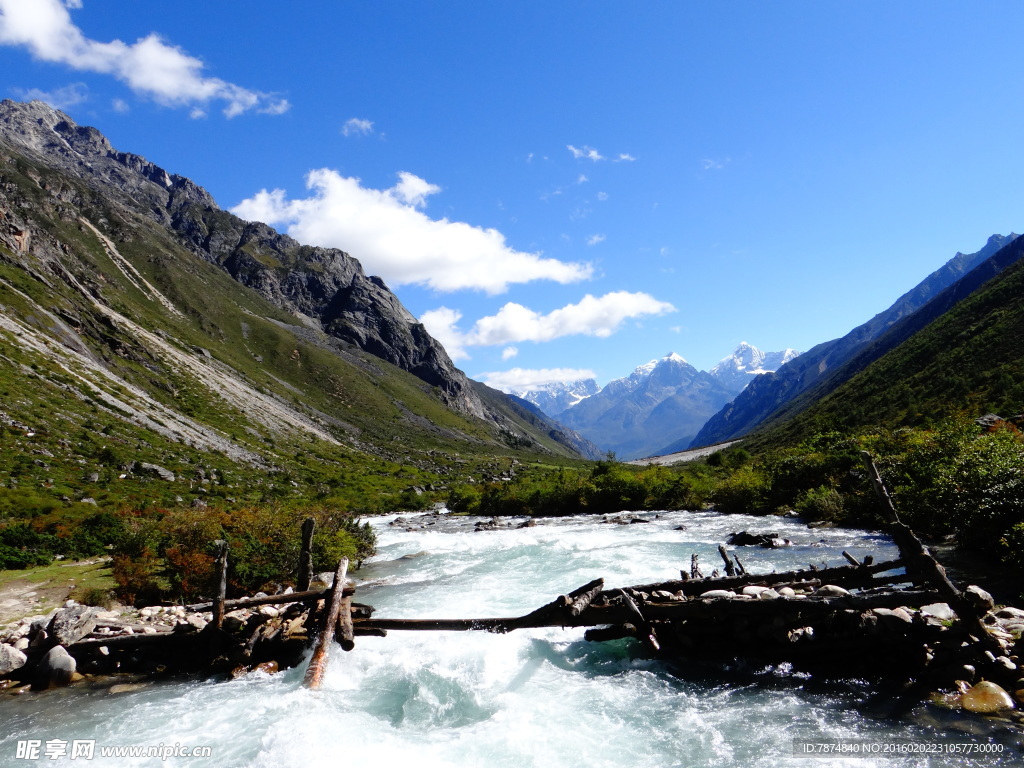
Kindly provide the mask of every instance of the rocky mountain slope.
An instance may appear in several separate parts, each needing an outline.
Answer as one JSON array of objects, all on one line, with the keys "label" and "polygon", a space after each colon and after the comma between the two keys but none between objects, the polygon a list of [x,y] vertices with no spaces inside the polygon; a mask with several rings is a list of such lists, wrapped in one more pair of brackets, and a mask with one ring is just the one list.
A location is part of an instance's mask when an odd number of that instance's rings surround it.
[{"label": "rocky mountain slope", "polygon": [[[979,268],[1018,236],[1012,234],[1007,236],[993,235],[982,249],[972,255],[959,253],[910,291],[903,295],[889,308],[841,338],[820,344],[779,368],[776,372],[757,378],[730,403],[708,420],[692,442],[691,447],[714,444],[742,436],[768,421],[800,395],[826,380],[834,381],[834,371],[863,352],[891,328],[920,309],[946,289]],[[990,278],[996,272],[988,272]]]},{"label": "rocky mountain slope", "polygon": [[[352,344],[410,372],[438,389],[449,405],[465,413],[484,418],[483,408],[464,374],[455,368],[442,346],[436,342],[377,277],[364,275],[359,262],[340,250],[304,246],[259,222],[246,222],[220,209],[207,192],[187,178],[170,174],[139,156],[115,150],[101,133],[93,128],[76,125],[68,116],[38,101],[25,104],[6,100],[0,103],[0,142],[35,161],[85,181],[89,186],[174,231],[179,241],[200,258],[217,265],[275,305],[330,335]],[[109,235],[118,239],[117,222]]]},{"label": "rocky mountain slope", "polygon": [[[305,247],[261,224],[249,224],[221,210],[200,187],[132,155],[113,150],[103,136],[43,104],[0,103],[0,412],[0,520],[7,507],[53,509],[83,500],[115,504],[134,497],[186,503],[214,490],[241,503],[275,494],[342,498],[354,488],[441,485],[448,477],[468,479],[490,465],[504,475],[511,457],[536,453],[577,459],[580,439],[495,391],[469,381],[379,279],[365,276],[358,262],[338,250]],[[247,478],[242,484],[210,482],[231,475]]]},{"label": "rocky mountain slope", "polygon": [[1024,305],[1019,298],[1024,294],[1024,238],[1017,238],[917,311],[895,325],[837,371],[835,376],[816,385],[790,403],[750,439],[759,444],[792,444],[822,430],[854,430],[868,426],[897,427],[931,425],[950,415],[996,413],[1006,417],[1019,415],[1024,398],[1024,382],[1019,374],[1024,366]]}]

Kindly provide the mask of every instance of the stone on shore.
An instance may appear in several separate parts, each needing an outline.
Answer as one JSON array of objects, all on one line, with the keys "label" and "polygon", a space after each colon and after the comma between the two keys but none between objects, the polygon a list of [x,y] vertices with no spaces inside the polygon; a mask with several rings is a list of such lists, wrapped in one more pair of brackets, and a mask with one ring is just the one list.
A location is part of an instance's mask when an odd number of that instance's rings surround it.
[{"label": "stone on shore", "polygon": [[27,661],[27,656],[20,650],[10,645],[4,644],[0,644],[0,675],[6,675],[19,669],[25,665]]},{"label": "stone on shore", "polygon": [[94,608],[76,604],[59,610],[53,617],[48,628],[49,634],[62,645],[68,646],[73,644],[87,635],[95,628],[97,622],[96,615],[98,611]]},{"label": "stone on shore", "polygon": [[64,647],[58,645],[51,649],[43,658],[35,669],[33,688],[37,690],[45,690],[52,687],[63,687],[69,685],[73,680],[77,667],[75,659],[69,655]]},{"label": "stone on shore", "polygon": [[985,590],[975,585],[970,585],[963,592],[963,596],[966,601],[981,612],[985,612],[991,610],[994,606],[994,602],[992,596]]}]

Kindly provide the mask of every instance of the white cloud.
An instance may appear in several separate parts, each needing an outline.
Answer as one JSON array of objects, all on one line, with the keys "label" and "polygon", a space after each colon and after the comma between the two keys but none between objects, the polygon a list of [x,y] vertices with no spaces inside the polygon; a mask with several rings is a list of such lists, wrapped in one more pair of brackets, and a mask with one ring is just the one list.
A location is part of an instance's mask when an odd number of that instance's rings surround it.
[{"label": "white cloud", "polygon": [[715,170],[720,170],[732,162],[731,157],[726,157],[722,159],[702,158],[701,163],[702,170],[706,171]]},{"label": "white cloud", "polygon": [[130,111],[129,105],[123,100],[119,98],[112,99],[112,107],[115,112],[122,113],[126,113]]},{"label": "white cloud", "polygon": [[511,346],[505,348],[502,352],[502,360],[506,360],[511,359],[517,356],[519,351],[517,347]]},{"label": "white cloud", "polygon": [[609,337],[627,320],[650,315],[659,315],[676,311],[673,305],[658,300],[646,293],[619,291],[597,297],[587,294],[577,304],[570,304],[544,315],[515,302],[506,303],[495,315],[480,318],[467,333],[458,328],[458,321],[463,317],[459,311],[443,307],[425,313],[419,318],[430,334],[440,341],[453,359],[465,359],[469,357],[467,349],[473,346],[498,346],[527,341],[545,342],[572,335],[584,335],[602,338]]},{"label": "white cloud", "polygon": [[345,122],[341,130],[342,134],[347,137],[352,136],[363,136],[372,134],[374,123],[369,120],[357,118],[351,118]]},{"label": "white cloud", "polygon": [[615,162],[633,162],[637,159],[635,157],[627,153],[620,153],[614,161]]},{"label": "white cloud", "polygon": [[13,89],[14,93],[25,101],[38,100],[43,101],[57,109],[66,109],[86,101],[88,97],[88,88],[84,83],[78,82],[48,92],[37,89]]},{"label": "white cloud", "polygon": [[465,340],[461,332],[457,327],[457,323],[462,317],[462,312],[442,306],[437,309],[428,311],[422,314],[419,320],[433,337],[442,344],[451,359],[455,361],[466,359],[470,357],[465,348]]},{"label": "white cloud", "polygon": [[589,181],[588,177],[584,174],[580,174],[577,179],[577,184],[581,185]]},{"label": "white cloud", "polygon": [[595,148],[584,146],[582,148],[578,148],[572,145],[567,145],[567,148],[571,153],[575,159],[587,159],[595,162],[605,159]]},{"label": "white cloud", "polygon": [[0,0],[0,44],[25,47],[39,60],[67,65],[73,69],[111,75],[125,83],[134,91],[165,105],[177,107],[203,105],[216,101],[225,102],[224,114],[230,117],[252,110],[278,115],[288,109],[288,102],[273,95],[247,89],[220,79],[203,76],[204,64],[178,47],[167,43],[154,33],[131,44],[118,40],[102,42],[87,38],[71,19],[69,9],[81,9],[81,0],[65,2],[58,0]]},{"label": "white cloud", "polygon": [[587,369],[560,368],[552,369],[530,369],[514,368],[507,371],[481,373],[474,377],[492,387],[507,392],[519,390],[541,389],[548,385],[596,378],[594,371]]},{"label": "white cloud", "polygon": [[604,192],[598,192],[596,196],[598,201],[607,201],[609,197],[608,193]]},{"label": "white cloud", "polygon": [[588,237],[586,241],[588,246],[593,246],[603,242],[607,237],[603,234],[595,234]]},{"label": "white cloud", "polygon": [[382,276],[390,285],[419,284],[441,291],[476,289],[492,294],[504,292],[509,285],[547,279],[564,284],[590,278],[593,268],[588,264],[564,262],[512,249],[500,231],[445,219],[432,219],[419,209],[426,207],[428,197],[439,192],[440,188],[410,173],[400,172],[398,185],[381,191],[362,186],[360,179],[344,177],[331,169],[319,169],[307,175],[307,187],[312,191],[308,198],[289,200],[283,190],[261,191],[233,208],[232,212],[245,219],[261,221],[270,225],[286,225],[289,234],[304,243],[344,249],[359,259],[368,273]]}]

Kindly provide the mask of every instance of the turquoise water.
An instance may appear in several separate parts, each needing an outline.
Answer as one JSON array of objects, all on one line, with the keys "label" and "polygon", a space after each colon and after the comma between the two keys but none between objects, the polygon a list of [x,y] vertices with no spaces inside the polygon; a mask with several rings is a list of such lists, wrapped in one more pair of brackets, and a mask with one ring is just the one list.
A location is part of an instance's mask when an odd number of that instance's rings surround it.
[{"label": "turquoise water", "polygon": [[[75,689],[0,700],[0,765],[30,765],[16,758],[17,741],[92,739],[99,745],[163,745],[211,746],[213,758],[112,758],[39,760],[48,765],[190,765],[300,767],[371,764],[382,766],[506,766],[548,768],[587,766],[882,766],[1023,764],[1019,753],[973,756],[817,758],[794,754],[794,739],[868,740],[883,745],[898,739],[942,749],[952,742],[999,746],[1006,736],[935,729],[929,724],[958,718],[920,708],[899,721],[870,715],[861,704],[870,688],[866,683],[824,689],[781,668],[742,674],[685,671],[646,657],[631,642],[586,643],[580,630],[546,629],[507,634],[391,632],[387,638],[358,638],[356,651],[346,654],[335,646],[323,689],[314,693],[301,688],[302,669],[226,682],[162,683],[137,692],[119,695]],[[717,546],[730,531],[771,529],[794,541],[793,547],[777,550],[744,549],[741,555],[749,571],[781,570],[813,563],[842,564],[841,550],[888,560],[897,553],[885,537],[853,530],[810,531],[795,521],[672,511],[647,524],[612,525],[590,518],[559,519],[526,529],[473,532],[473,520],[406,516],[417,531],[389,525],[393,517],[378,519],[379,555],[359,573],[358,601],[376,605],[378,616],[397,618],[456,618],[519,615],[599,576],[611,587],[675,578],[696,551],[708,572],[718,564]],[[960,721],[960,728],[984,729],[977,721]]]}]

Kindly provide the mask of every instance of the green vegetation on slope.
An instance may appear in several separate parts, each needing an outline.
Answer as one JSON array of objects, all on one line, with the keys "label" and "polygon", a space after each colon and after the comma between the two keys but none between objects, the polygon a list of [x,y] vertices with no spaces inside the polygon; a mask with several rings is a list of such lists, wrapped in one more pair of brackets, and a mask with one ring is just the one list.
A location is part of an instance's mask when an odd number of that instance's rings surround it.
[{"label": "green vegetation on slope", "polygon": [[1017,262],[946,312],[833,391],[788,420],[773,425],[748,440],[748,445],[768,447],[793,443],[815,433],[830,430],[850,431],[871,426],[930,426],[960,412],[981,415],[991,412],[1007,416],[1020,413],[1024,404],[1024,304],[1024,262]]},{"label": "green vegetation on slope", "polygon": [[422,509],[443,500],[449,487],[507,474],[515,462],[574,462],[569,451],[510,411],[506,430],[448,409],[431,387],[409,373],[302,323],[180,246],[166,228],[63,174],[0,154],[0,568],[22,568],[63,557],[122,554],[116,571],[125,593],[192,596],[202,588],[211,536],[231,542],[232,585],[241,590],[293,579],[299,520],[311,514],[338,540],[317,545],[325,552],[365,557],[370,549],[357,516],[385,511]]}]

